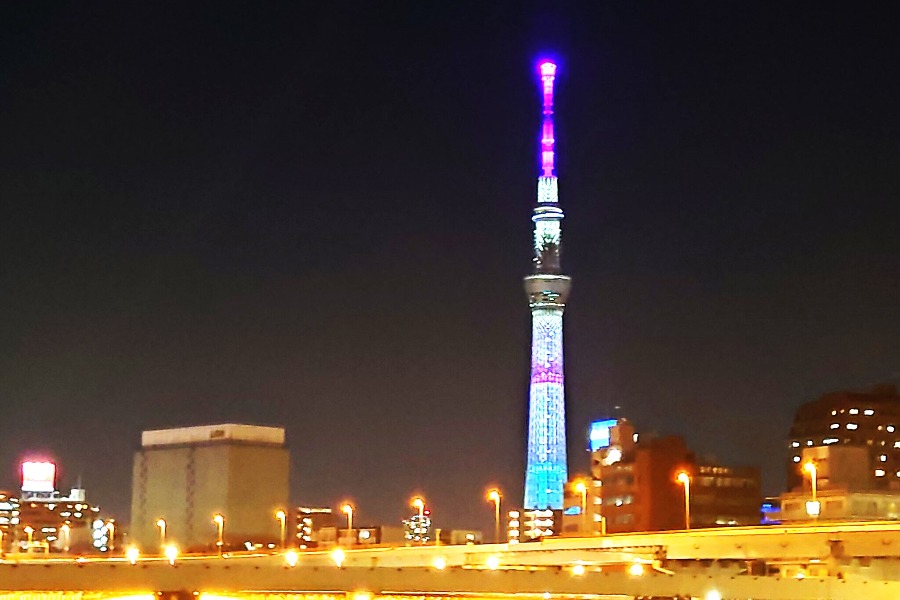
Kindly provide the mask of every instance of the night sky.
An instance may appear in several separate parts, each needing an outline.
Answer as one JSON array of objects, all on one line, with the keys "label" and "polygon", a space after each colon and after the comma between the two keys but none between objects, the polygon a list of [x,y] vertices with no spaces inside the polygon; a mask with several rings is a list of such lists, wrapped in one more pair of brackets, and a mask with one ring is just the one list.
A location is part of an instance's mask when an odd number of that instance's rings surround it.
[{"label": "night sky", "polygon": [[425,495],[439,527],[489,527],[493,515],[483,490],[496,483],[512,503],[522,501],[531,320],[521,280],[531,269],[531,210],[535,200],[540,102],[534,62],[543,51],[558,55],[557,128],[561,207],[566,211],[562,265],[574,282],[566,317],[566,365],[570,472],[586,471],[585,430],[593,417],[628,416],[641,432],[680,433],[701,456],[763,467],[764,493],[781,492],[787,435],[795,407],[824,393],[900,379],[900,123],[896,19],[871,5],[831,12],[813,3],[594,2],[588,3],[423,2],[297,3],[8,3],[0,14],[0,487],[17,487],[16,461],[35,454],[58,460],[65,490],[80,476],[91,500],[127,520],[133,455],[144,429],[230,422],[285,426],[292,455],[293,501],[315,505],[355,500],[360,522],[399,522],[414,491]]}]

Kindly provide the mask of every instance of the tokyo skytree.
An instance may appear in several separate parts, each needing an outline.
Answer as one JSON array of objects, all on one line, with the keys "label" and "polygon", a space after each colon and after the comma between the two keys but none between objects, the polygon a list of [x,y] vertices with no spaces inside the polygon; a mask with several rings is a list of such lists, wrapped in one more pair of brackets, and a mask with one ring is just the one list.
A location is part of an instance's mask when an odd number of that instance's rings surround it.
[{"label": "tokyo skytree", "polygon": [[554,172],[555,144],[553,116],[554,83],[557,67],[552,61],[541,61],[539,66],[543,103],[541,135],[541,160],[542,172],[537,181],[537,204],[533,211],[534,237],[534,270],[523,280],[532,314],[532,334],[528,437],[524,501],[524,509],[563,509],[563,489],[567,479],[563,351],[563,314],[571,283],[568,276],[561,274],[560,256],[562,211],[558,205],[558,180]]}]

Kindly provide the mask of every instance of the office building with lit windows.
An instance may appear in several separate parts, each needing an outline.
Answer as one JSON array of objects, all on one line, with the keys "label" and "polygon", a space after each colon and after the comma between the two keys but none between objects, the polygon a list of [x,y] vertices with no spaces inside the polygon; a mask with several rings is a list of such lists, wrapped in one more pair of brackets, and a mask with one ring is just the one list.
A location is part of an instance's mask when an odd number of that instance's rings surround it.
[{"label": "office building with lit windows", "polygon": [[[799,491],[808,486],[802,470],[804,450],[820,447],[850,447],[864,449],[868,460],[856,461],[847,466],[860,472],[849,487],[861,490],[900,490],[900,397],[894,385],[880,385],[867,392],[842,391],[826,394],[818,399],[801,405],[795,415],[788,439],[787,481],[789,491]],[[850,475],[845,473],[842,477],[846,480]]]},{"label": "office building with lit windows", "polygon": [[595,421],[589,435],[592,477],[587,515],[594,533],[599,530],[599,523],[605,521],[607,533],[683,529],[686,525],[684,506],[685,489],[677,480],[678,473],[685,472],[690,478],[690,528],[759,525],[761,493],[760,472],[757,467],[735,467],[721,465],[711,460],[699,458],[689,450],[681,436],[639,436],[628,419]]}]

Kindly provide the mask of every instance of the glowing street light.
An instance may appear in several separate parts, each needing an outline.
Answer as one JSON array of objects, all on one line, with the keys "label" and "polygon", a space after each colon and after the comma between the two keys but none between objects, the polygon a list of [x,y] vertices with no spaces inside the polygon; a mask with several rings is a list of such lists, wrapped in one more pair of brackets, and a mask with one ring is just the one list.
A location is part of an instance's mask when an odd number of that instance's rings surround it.
[{"label": "glowing street light", "polygon": [[424,525],[424,516],[425,502],[423,498],[417,496],[411,501],[411,506],[417,509],[419,518],[418,523],[418,527],[422,529],[423,533],[420,537],[421,544],[425,544]]},{"label": "glowing street light", "polygon": [[420,520],[424,518],[424,512],[425,504],[424,500],[420,497],[416,497],[411,501],[411,506],[417,509],[419,513]]},{"label": "glowing street light", "polygon": [[68,553],[70,548],[70,527],[68,523],[64,523],[59,530],[61,534],[65,536],[64,546],[63,549],[64,553]]},{"label": "glowing street light", "polygon": [[487,495],[487,500],[494,503],[495,515],[495,522],[494,543],[500,543],[500,513],[501,499],[502,497],[499,490],[495,488],[490,490]]},{"label": "glowing street light", "polygon": [[341,568],[343,563],[345,559],[345,553],[340,548],[336,548],[331,554],[332,561],[333,560],[339,569]]},{"label": "glowing street light", "polygon": [[299,556],[298,552],[294,550],[289,550],[285,555],[285,560],[288,566],[292,568],[298,564]]},{"label": "glowing street light", "polygon": [[353,546],[355,541],[353,535],[353,506],[348,503],[344,503],[341,507],[342,512],[347,515],[347,529],[348,545]]},{"label": "glowing street light", "polygon": [[177,557],[179,553],[178,548],[174,545],[169,545],[165,547],[164,552],[165,557],[167,558],[170,565],[174,566]]},{"label": "glowing street light", "polygon": [[167,524],[164,518],[160,518],[156,521],[156,525],[159,529],[160,533],[160,548],[164,550],[166,546],[166,532]]},{"label": "glowing street light", "polygon": [[24,526],[24,530],[27,535],[27,552],[30,553],[32,552],[32,548],[34,528],[29,525],[25,527]]},{"label": "glowing street light", "polygon": [[218,550],[219,555],[221,556],[223,551],[224,539],[224,528],[225,520],[223,515],[219,514],[214,514],[212,521],[217,525],[217,541],[216,543]]},{"label": "glowing street light", "polygon": [[812,500],[806,503],[806,510],[808,515],[814,518],[818,518],[821,506],[817,498],[817,466],[815,462],[810,461],[803,464],[803,471],[809,475],[811,484]]},{"label": "glowing street light", "polygon": [[587,525],[587,486],[583,480],[579,480],[575,485],[575,491],[581,495],[581,501],[582,529],[583,533],[587,533],[588,528]]},{"label": "glowing street light", "polygon": [[684,486],[685,508],[685,529],[690,530],[690,487],[691,479],[688,473],[684,471],[680,471],[677,475],[676,481]]},{"label": "glowing street light", "polygon": [[116,528],[114,520],[110,520],[105,523],[105,528],[108,534],[108,542],[107,547],[110,552],[112,552],[114,548],[114,541]]},{"label": "glowing street light", "polygon": [[278,510],[275,514],[276,519],[280,522],[280,546],[283,550],[285,547],[286,523],[286,514],[284,510]]}]

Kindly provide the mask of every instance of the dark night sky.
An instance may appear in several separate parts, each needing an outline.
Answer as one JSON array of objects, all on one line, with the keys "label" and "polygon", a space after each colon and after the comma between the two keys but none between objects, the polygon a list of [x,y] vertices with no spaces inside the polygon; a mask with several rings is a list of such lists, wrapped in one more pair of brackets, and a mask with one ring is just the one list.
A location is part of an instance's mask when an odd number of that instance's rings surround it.
[{"label": "dark night sky", "polygon": [[832,13],[813,3],[597,2],[582,5],[448,2],[271,4],[113,3],[10,3],[0,9],[0,386],[0,486],[17,486],[16,462],[32,452],[57,458],[67,487],[80,474],[92,500],[125,517],[130,505],[131,459],[143,429],[225,422],[284,425],[292,452],[294,501],[331,504],[352,497],[364,522],[397,520],[414,490],[426,494],[439,526],[489,525],[492,513],[482,494],[490,483],[521,501],[530,319],[521,279],[530,269],[530,213],[535,196],[539,99],[533,63],[543,49],[557,52],[561,65],[557,99],[561,203],[565,210],[563,266],[575,282],[565,321],[570,471],[586,470],[584,432],[589,419],[613,413],[630,417],[641,431],[684,434],[694,450],[730,463],[759,463],[768,494],[782,487],[785,440],[794,408],[824,392],[899,380],[900,130],[896,19],[872,6]]}]

